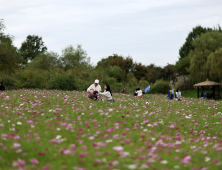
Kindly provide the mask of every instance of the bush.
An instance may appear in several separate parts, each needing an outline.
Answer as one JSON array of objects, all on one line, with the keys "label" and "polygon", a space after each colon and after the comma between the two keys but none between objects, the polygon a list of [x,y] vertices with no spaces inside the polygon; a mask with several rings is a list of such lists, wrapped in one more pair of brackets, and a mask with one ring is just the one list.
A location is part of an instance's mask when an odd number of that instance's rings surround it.
[{"label": "bush", "polygon": [[162,80],[158,80],[152,85],[151,86],[150,92],[149,90],[148,93],[150,94],[160,93],[163,94],[168,94],[169,90],[173,89],[172,88],[169,82],[167,82],[161,79]]},{"label": "bush", "polygon": [[2,82],[6,89],[7,90],[12,89],[16,89],[17,88],[16,84],[17,86],[17,80],[14,76],[5,74],[3,73],[1,73],[0,76],[0,82]]},{"label": "bush", "polygon": [[66,90],[74,90],[78,89],[76,87],[75,81],[75,77],[74,77],[70,74],[56,74],[56,76],[51,77],[49,81],[48,81],[46,86],[48,90],[49,89]]}]

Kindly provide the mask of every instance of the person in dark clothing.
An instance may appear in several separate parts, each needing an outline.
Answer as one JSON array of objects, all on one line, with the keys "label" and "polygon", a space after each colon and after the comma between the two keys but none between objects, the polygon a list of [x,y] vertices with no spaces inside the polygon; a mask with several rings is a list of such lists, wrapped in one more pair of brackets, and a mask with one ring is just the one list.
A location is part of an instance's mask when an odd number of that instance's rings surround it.
[{"label": "person in dark clothing", "polygon": [[122,94],[126,94],[126,89],[124,88],[122,92]]},{"label": "person in dark clothing", "polygon": [[4,91],[5,89],[5,88],[2,82],[0,82],[0,91]]}]

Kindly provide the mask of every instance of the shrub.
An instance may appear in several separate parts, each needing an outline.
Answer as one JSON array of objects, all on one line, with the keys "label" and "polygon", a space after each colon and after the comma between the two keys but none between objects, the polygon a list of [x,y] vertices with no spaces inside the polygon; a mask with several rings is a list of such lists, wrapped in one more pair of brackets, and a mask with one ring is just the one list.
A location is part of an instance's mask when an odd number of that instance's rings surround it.
[{"label": "shrub", "polygon": [[157,80],[152,86],[151,84],[151,88],[150,91],[147,92],[151,94],[158,93],[167,94],[172,88],[169,82],[167,82],[161,79],[162,80]]},{"label": "shrub", "polygon": [[7,90],[12,89],[16,89],[17,87],[16,88],[17,82],[17,80],[14,76],[5,74],[3,73],[1,73],[0,76],[0,82],[2,82],[6,89]]},{"label": "shrub", "polygon": [[46,87],[48,88],[46,89],[50,89],[67,90],[76,90],[75,77],[74,77],[70,74],[56,74],[55,76],[51,77],[49,81],[48,80]]}]

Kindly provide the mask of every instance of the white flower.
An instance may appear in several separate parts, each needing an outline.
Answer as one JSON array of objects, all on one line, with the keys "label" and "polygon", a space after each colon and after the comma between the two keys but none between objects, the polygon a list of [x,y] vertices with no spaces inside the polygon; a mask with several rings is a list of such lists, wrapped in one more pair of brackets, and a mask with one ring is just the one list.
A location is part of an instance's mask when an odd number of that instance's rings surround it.
[{"label": "white flower", "polygon": [[169,162],[167,160],[163,160],[159,162],[162,164],[167,164]]},{"label": "white flower", "polygon": [[62,136],[61,135],[57,135],[56,138],[56,139],[60,139]]},{"label": "white flower", "polygon": [[17,125],[22,125],[22,123],[21,122],[17,122]]},{"label": "white flower", "polygon": [[52,112],[52,109],[50,109],[49,112]]},{"label": "white flower", "polygon": [[94,140],[96,138],[94,136],[90,136],[89,139],[90,140]]},{"label": "white flower", "polygon": [[209,157],[205,157],[205,162],[207,162],[211,160],[211,158]]},{"label": "white flower", "polygon": [[56,128],[57,131],[60,131],[60,128]]},{"label": "white flower", "polygon": [[81,113],[81,115],[84,115],[84,113]]},{"label": "white flower", "polygon": [[113,141],[111,138],[110,140],[106,140],[106,143],[109,143]]},{"label": "white flower", "polygon": [[177,165],[174,166],[175,169],[179,169],[180,167]]},{"label": "white flower", "polygon": [[137,165],[133,164],[132,165],[128,165],[128,168],[131,169],[136,169]]}]

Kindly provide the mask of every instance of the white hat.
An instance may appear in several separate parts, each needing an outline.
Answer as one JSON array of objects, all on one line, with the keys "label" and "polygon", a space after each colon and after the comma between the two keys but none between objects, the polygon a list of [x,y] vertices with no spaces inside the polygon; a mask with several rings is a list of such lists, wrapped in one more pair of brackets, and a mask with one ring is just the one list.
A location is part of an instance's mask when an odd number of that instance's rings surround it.
[{"label": "white hat", "polygon": [[99,80],[97,79],[96,78],[95,83],[99,84]]}]

